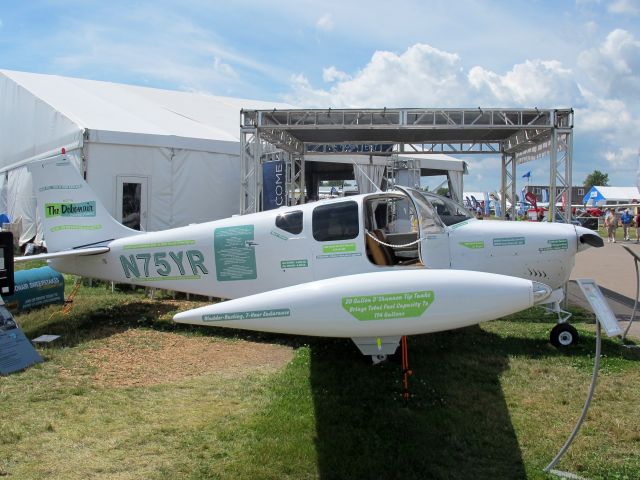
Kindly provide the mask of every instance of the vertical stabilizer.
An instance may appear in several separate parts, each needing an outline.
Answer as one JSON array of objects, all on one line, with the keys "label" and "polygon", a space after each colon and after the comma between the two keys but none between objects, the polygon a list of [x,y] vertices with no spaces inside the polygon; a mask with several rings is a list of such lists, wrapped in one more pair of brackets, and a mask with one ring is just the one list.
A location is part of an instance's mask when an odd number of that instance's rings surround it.
[{"label": "vertical stabilizer", "polygon": [[99,245],[114,239],[139,234],[140,232],[127,228],[115,220],[107,211],[91,188],[65,155],[59,155],[46,160],[33,163],[28,166],[33,178],[33,186],[37,201],[37,211],[42,220],[44,238],[49,252],[54,252],[92,245]]}]

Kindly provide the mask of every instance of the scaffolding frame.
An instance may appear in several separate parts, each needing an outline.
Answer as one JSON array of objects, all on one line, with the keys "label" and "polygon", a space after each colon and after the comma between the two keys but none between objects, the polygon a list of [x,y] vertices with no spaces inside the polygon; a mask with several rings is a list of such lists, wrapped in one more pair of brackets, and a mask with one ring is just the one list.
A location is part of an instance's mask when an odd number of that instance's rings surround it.
[{"label": "scaffolding frame", "polygon": [[[545,157],[549,157],[550,219],[556,219],[556,200],[562,196],[566,205],[571,205],[573,128],[573,109],[519,109],[515,108],[429,109],[384,109],[317,109],[241,110],[241,214],[260,211],[262,190],[261,165],[277,154],[286,160],[288,200],[290,204],[304,202],[305,154],[325,155],[342,154],[371,155],[393,157],[400,153],[471,155],[502,155],[500,191],[504,215],[506,211],[506,200],[510,200],[512,213],[515,213],[516,183],[516,166]],[[562,217],[566,222],[570,221],[571,209],[565,208]]]}]

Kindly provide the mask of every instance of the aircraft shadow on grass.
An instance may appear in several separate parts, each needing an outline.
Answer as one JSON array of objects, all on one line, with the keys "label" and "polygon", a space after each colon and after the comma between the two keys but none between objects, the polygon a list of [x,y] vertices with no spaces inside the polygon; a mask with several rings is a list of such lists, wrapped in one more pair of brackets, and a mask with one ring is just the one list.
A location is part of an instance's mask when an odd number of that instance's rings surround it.
[{"label": "aircraft shadow on grass", "polygon": [[[592,339],[586,338],[583,346],[561,353],[542,339],[504,338],[475,326],[463,329],[409,338],[409,361],[414,374],[410,382],[412,397],[406,406],[400,396],[401,388],[400,365],[391,362],[373,368],[361,360],[359,353],[348,347],[348,341],[335,340],[312,346],[311,361],[311,381],[316,420],[318,465],[321,478],[411,479],[440,478],[526,478],[524,463],[500,381],[501,374],[509,367],[509,357],[513,354],[533,358],[548,356],[584,355],[594,347]],[[604,341],[606,349],[612,355],[640,360],[640,354],[627,352],[613,341]]]},{"label": "aircraft shadow on grass", "polygon": [[342,341],[311,349],[311,380],[316,419],[318,468],[321,478],[417,479],[432,478],[478,478],[479,472],[491,472],[486,478],[524,478],[525,472],[522,457],[499,380],[501,373],[508,368],[508,355],[500,349],[487,349],[478,345],[496,336],[474,326],[460,330],[409,338],[409,358],[414,374],[410,382],[412,397],[406,406],[401,396],[401,367],[393,362],[373,368],[360,361],[358,352],[349,353]]}]

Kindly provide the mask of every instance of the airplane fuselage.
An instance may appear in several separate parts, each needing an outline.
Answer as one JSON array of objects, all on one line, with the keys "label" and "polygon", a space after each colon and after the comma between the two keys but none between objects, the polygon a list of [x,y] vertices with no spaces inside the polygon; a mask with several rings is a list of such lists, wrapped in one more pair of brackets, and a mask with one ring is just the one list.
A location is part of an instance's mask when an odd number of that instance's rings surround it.
[{"label": "airplane fuselage", "polygon": [[[385,270],[426,268],[472,270],[503,274],[538,281],[557,289],[568,280],[579,245],[576,226],[561,224],[542,224],[523,222],[481,221],[471,219],[418,236],[418,231],[396,238],[389,234],[386,240],[395,246],[407,240],[397,252],[421,260],[410,264],[398,263],[383,265],[374,263],[368,250],[366,220],[367,196],[361,195],[291,207],[157,232],[142,233],[108,242],[109,252],[97,255],[50,260],[55,268],[64,272],[113,281],[225,298],[236,298],[278,288],[339,276]],[[347,207],[357,211],[357,224],[333,233],[321,215],[331,216],[333,211],[342,211]],[[287,220],[293,214],[296,221]]]}]

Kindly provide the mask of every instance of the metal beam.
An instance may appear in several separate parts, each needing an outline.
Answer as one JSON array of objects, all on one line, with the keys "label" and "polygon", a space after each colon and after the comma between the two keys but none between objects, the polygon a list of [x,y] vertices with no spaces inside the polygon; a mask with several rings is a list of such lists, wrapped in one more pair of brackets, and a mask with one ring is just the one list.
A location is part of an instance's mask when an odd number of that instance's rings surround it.
[{"label": "metal beam", "polygon": [[432,128],[473,127],[477,128],[488,127],[499,129],[528,128],[566,126],[557,122],[559,118],[562,123],[573,110],[533,109],[454,109],[385,109],[301,109],[279,110],[244,110],[241,115],[241,126],[278,129],[329,129],[337,127],[346,129],[367,127],[384,128],[403,126],[408,127],[421,127],[428,126]]},{"label": "metal beam", "polygon": [[555,218],[555,204],[557,197],[563,193],[569,205],[571,195],[573,110],[536,109],[383,109],[317,109],[249,110],[241,112],[241,164],[242,176],[241,214],[259,210],[262,187],[261,168],[263,160],[276,152],[282,152],[287,162],[287,186],[290,202],[295,202],[295,191],[304,201],[304,154],[357,154],[391,156],[401,152],[425,154],[502,154],[501,188],[503,212],[506,212],[506,200],[511,199],[513,216],[516,210],[516,165],[550,156],[550,190],[551,218]]}]

